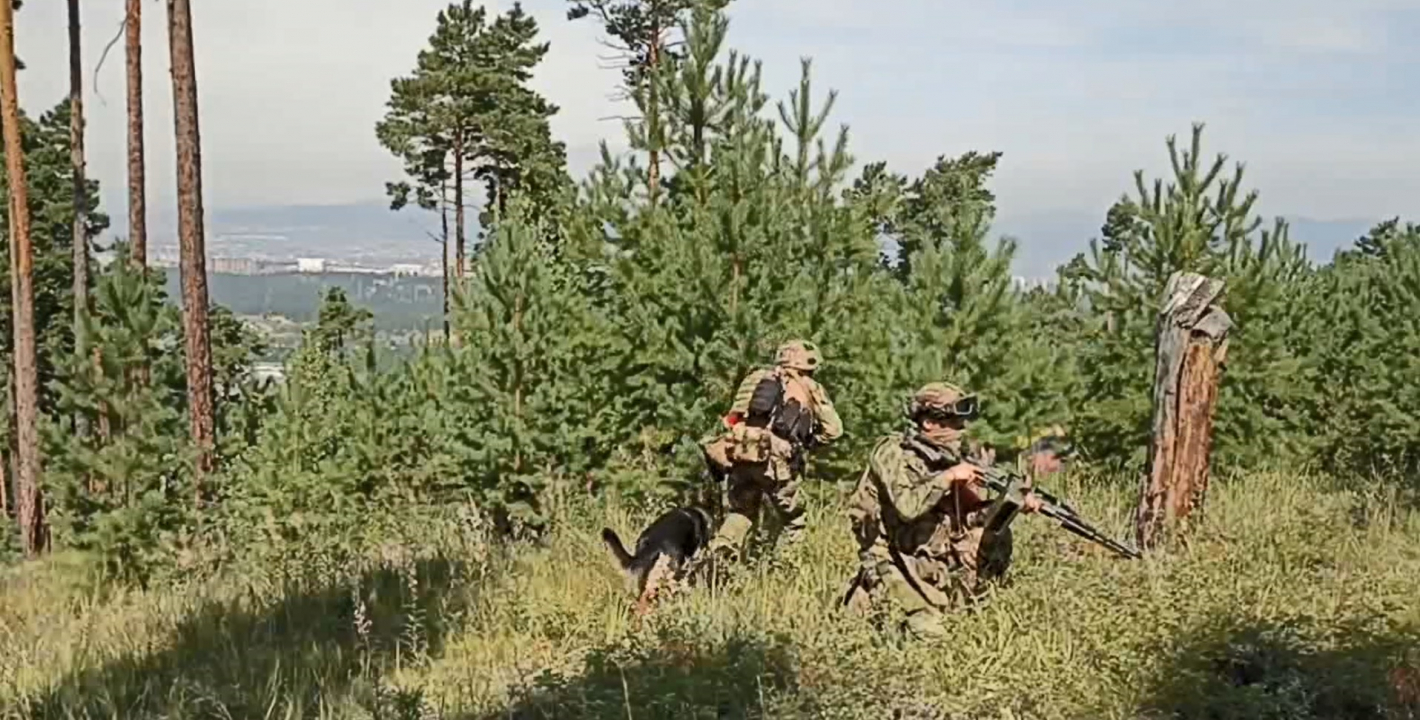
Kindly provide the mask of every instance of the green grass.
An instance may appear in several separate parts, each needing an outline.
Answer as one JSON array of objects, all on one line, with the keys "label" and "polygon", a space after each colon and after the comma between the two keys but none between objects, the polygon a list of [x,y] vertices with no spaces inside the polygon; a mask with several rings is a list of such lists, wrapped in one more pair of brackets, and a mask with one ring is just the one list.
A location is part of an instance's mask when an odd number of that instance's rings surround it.
[{"label": "green grass", "polygon": [[[595,535],[604,522],[632,538],[649,516],[606,504],[563,508],[554,534],[541,546],[490,547],[477,527],[446,529],[421,542],[392,543],[360,566],[285,572],[284,565],[144,591],[103,587],[90,580],[83,558],[59,557],[7,571],[0,595],[0,716],[46,718],[738,718],[742,717],[1231,718],[1418,718],[1420,708],[1420,515],[1386,499],[1327,490],[1322,482],[1273,474],[1217,483],[1204,521],[1187,544],[1138,562],[1119,561],[1036,518],[1021,519],[1013,582],[976,613],[956,617],[950,643],[916,645],[835,610],[854,562],[854,546],[836,500],[814,503],[808,540],[779,561],[751,563],[723,587],[701,588],[671,601],[643,625],[632,621],[629,595]],[[1069,481],[1060,489],[1110,532],[1123,534],[1128,495]]]}]

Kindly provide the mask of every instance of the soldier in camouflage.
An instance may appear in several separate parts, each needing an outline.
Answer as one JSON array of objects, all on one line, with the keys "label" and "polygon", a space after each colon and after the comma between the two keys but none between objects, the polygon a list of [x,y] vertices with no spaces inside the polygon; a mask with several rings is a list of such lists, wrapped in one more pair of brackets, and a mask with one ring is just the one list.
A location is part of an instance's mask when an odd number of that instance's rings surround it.
[{"label": "soldier in camouflage", "polygon": [[723,419],[725,431],[702,445],[711,470],[728,484],[727,515],[709,544],[707,556],[728,551],[738,555],[766,498],[780,521],[780,538],[789,545],[801,539],[806,526],[802,508],[797,497],[804,455],[810,448],[834,442],[843,434],[843,425],[825,389],[813,376],[823,365],[817,346],[801,339],[784,343],[777,351],[775,366],[754,371],[741,382],[728,415]]},{"label": "soldier in camouflage", "polygon": [[[879,441],[851,498],[849,516],[859,544],[860,568],[843,602],[856,612],[864,613],[888,598],[905,613],[908,632],[918,637],[942,636],[941,614],[974,600],[990,581],[1000,578],[1009,567],[1012,550],[1009,529],[983,544],[982,525],[989,507],[978,467],[965,460],[989,465],[989,457],[968,447],[963,434],[967,423],[978,415],[977,399],[954,385],[939,382],[926,385],[915,393],[908,411],[913,428]],[[1027,492],[1023,512],[1035,512],[1041,506],[1038,498]]]}]

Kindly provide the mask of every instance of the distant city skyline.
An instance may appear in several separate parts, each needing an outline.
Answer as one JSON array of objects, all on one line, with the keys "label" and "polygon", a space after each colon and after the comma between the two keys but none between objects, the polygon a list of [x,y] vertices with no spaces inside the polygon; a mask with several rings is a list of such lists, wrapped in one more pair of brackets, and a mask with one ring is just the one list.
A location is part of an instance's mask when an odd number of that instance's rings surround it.
[{"label": "distant city skyline", "polygon": [[[411,209],[393,213],[384,202],[323,205],[254,206],[241,208],[214,208],[207,213],[208,258],[248,258],[293,262],[300,257],[321,257],[373,266],[387,266],[400,263],[438,263],[439,245],[429,236],[438,230],[437,214]],[[1043,212],[1028,214],[1001,213],[990,234],[994,238],[1008,236],[1018,241],[1013,273],[1027,278],[1053,277],[1056,266],[1087,250],[1089,240],[1098,236],[1107,209],[1096,212]],[[1311,260],[1325,263],[1338,248],[1350,246],[1356,238],[1385,217],[1320,220],[1303,216],[1290,216],[1292,240],[1305,244]],[[178,258],[173,214],[158,212],[150,222],[150,253],[155,257]],[[113,226],[99,241],[106,243],[125,233],[121,212],[112,218]],[[469,239],[474,241],[479,231],[475,218],[469,217]]]}]

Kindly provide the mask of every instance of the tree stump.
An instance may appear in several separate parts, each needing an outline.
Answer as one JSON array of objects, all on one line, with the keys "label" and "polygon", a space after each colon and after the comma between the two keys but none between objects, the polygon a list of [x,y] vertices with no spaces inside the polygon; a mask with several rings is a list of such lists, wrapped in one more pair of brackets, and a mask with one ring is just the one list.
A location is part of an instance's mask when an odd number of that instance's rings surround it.
[{"label": "tree stump", "polygon": [[1193,273],[1176,273],[1170,278],[1157,324],[1155,381],[1153,391],[1154,414],[1148,460],[1141,484],[1136,515],[1136,544],[1141,548],[1154,547],[1167,532],[1186,522],[1202,504],[1208,488],[1214,412],[1221,370],[1224,363],[1232,320],[1216,302],[1224,290],[1224,282]]}]

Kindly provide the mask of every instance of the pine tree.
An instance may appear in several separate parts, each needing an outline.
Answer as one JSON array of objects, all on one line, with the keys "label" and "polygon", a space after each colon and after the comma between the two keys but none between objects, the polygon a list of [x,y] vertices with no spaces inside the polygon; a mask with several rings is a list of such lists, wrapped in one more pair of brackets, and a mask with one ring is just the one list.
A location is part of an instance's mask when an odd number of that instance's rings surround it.
[{"label": "pine tree", "polygon": [[38,387],[30,215],[17,90],[13,8],[9,2],[0,2],[0,120],[3,124],[9,206],[10,264],[13,292],[14,361],[17,457],[16,470],[16,501],[24,551],[31,556],[38,554],[46,544],[43,502],[40,488],[41,458],[38,433]]},{"label": "pine tree", "polygon": [[[171,350],[180,344],[181,323],[178,309],[165,301],[160,278],[131,262],[127,243],[116,245],[117,259],[96,279],[93,311],[81,313],[85,334],[102,359],[96,369],[89,353],[75,351],[62,366],[55,387],[58,416],[73,415],[85,418],[92,425],[104,422],[110,430],[108,437],[74,438],[60,422],[47,422],[48,485],[56,490],[50,501],[57,545],[99,552],[115,574],[129,577],[142,573],[145,564],[157,558],[161,534],[178,528],[183,519],[177,472],[191,450],[182,420],[186,394],[182,356]],[[131,371],[135,367],[151,368],[151,383]]]},{"label": "pine tree", "polygon": [[537,25],[517,4],[490,23],[485,8],[464,0],[439,12],[436,28],[410,76],[392,79],[387,114],[376,126],[376,135],[382,146],[401,159],[415,184],[426,188],[446,173],[451,184],[455,221],[455,277],[462,279],[466,273],[466,180],[484,180],[488,207],[498,209],[514,194],[525,193],[551,206],[551,198],[565,190],[565,152],[560,142],[552,142],[547,120],[558,109],[526,86],[532,70],[546,55],[548,44],[536,44]]},{"label": "pine tree", "polygon": [[1420,467],[1420,391],[1413,379],[1420,370],[1420,246],[1420,226],[1394,218],[1377,224],[1308,279],[1304,292],[1291,294],[1288,300],[1303,307],[1296,315],[1302,319],[1289,332],[1295,352],[1304,357],[1307,372],[1287,377],[1284,381],[1309,380],[1315,386],[1305,409],[1311,435],[1316,437],[1317,464],[1343,477],[1368,480],[1376,476],[1404,478],[1411,493],[1420,488],[1412,479]]},{"label": "pine tree", "polygon": [[1033,335],[1028,306],[1014,286],[1010,268],[1017,248],[1013,240],[1001,238],[993,249],[988,243],[990,224],[995,215],[994,195],[986,186],[1002,154],[970,152],[953,159],[942,157],[921,177],[909,184],[888,226],[902,253],[895,269],[906,287],[902,317],[918,336],[904,372],[916,385],[941,378],[982,395],[983,419],[972,428],[976,437],[998,447],[1008,446],[1015,436],[1029,433],[1032,426],[1064,420],[1066,406],[1059,392],[1063,378],[1055,368],[1061,354]]},{"label": "pine tree", "polygon": [[672,33],[688,20],[693,8],[723,9],[729,0],[569,0],[568,19],[573,21],[593,16],[610,38],[606,42],[617,54],[623,77],[621,98],[634,100],[644,114],[632,135],[633,145],[647,151],[649,156],[646,180],[652,202],[658,197],[661,184],[661,152],[666,141],[662,115],[663,94],[655,78],[666,64],[675,62],[680,56]]},{"label": "pine tree", "polygon": [[[723,14],[701,8],[684,27],[684,56],[655,77],[664,106],[666,176],[662,202],[637,192],[648,180],[634,160],[626,166],[608,156],[593,172],[568,235],[584,273],[597,278],[594,302],[616,325],[623,353],[616,409],[633,442],[640,442],[647,458],[671,451],[687,471],[700,466],[690,442],[713,430],[745,372],[770,360],[775,345],[796,335],[817,341],[828,356],[825,377],[841,407],[857,413],[862,397],[879,395],[871,361],[891,352],[886,320],[892,311],[881,299],[892,290],[885,275],[876,272],[879,258],[872,225],[839,191],[852,160],[846,146],[846,129],[824,138],[833,95],[815,99],[807,62],[800,83],[774,117],[760,84],[758,64],[724,47],[728,24]],[[837,390],[840,380],[849,389],[846,396]]]},{"label": "pine tree", "polygon": [[452,424],[452,448],[478,496],[496,512],[503,530],[538,529],[545,523],[545,501],[550,482],[595,468],[608,452],[610,439],[605,419],[598,417],[611,399],[604,385],[608,370],[605,341],[598,322],[585,301],[575,276],[553,256],[546,234],[523,201],[516,201],[480,250],[467,294],[455,311],[461,333],[480,339],[462,350],[453,369],[457,380],[448,401],[458,409]]},{"label": "pine tree", "polygon": [[199,479],[194,490],[197,506],[202,506],[205,489],[201,479],[214,470],[215,432],[213,383],[201,176],[201,148],[190,0],[168,0],[168,21],[173,70],[172,77],[177,158],[179,232],[182,273],[184,325],[188,386],[188,410],[193,442],[198,448],[197,474]]},{"label": "pine tree", "polygon": [[[1100,454],[1141,462],[1149,431],[1154,325],[1164,286],[1175,271],[1195,271],[1227,282],[1224,306],[1238,326],[1230,342],[1228,367],[1222,380],[1216,424],[1216,455],[1224,462],[1239,463],[1305,453],[1294,430],[1303,420],[1295,411],[1304,383],[1293,382],[1304,368],[1289,346],[1287,327],[1292,321],[1289,297],[1310,271],[1300,248],[1288,241],[1285,222],[1265,231],[1252,210],[1259,193],[1242,191],[1243,166],[1239,163],[1230,177],[1222,175],[1228,158],[1222,154],[1206,165],[1201,149],[1202,125],[1194,125],[1190,148],[1180,155],[1173,136],[1166,139],[1174,178],[1146,184],[1142,172],[1135,172],[1136,198],[1124,197],[1109,211],[1102,241],[1092,241],[1089,255],[1078,255],[1062,272],[1062,278],[1079,292],[1089,319],[1078,340],[1085,396],[1076,401],[1077,426]],[[1277,438],[1264,450],[1255,446],[1255,437]]]},{"label": "pine tree", "polygon": [[[73,205],[70,106],[66,99],[35,120],[21,112],[20,119],[24,144],[33,259],[40,406],[42,413],[51,409],[46,388],[55,379],[54,360],[69,355],[74,345],[72,250]],[[94,178],[87,178],[84,212],[90,242],[109,226],[109,217],[99,209],[99,184]],[[0,306],[5,309],[0,321],[7,333],[0,346],[8,352],[14,339],[10,335],[10,278],[8,274],[0,277]],[[10,209],[0,206],[0,213],[8,217]]]}]

